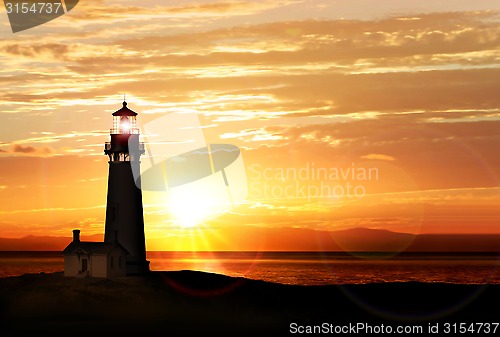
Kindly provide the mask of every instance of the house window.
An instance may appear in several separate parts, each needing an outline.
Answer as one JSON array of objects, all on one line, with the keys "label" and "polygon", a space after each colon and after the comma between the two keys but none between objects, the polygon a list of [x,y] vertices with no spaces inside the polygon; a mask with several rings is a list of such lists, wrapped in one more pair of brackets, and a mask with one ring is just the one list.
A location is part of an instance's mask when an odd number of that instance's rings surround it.
[{"label": "house window", "polygon": [[81,267],[82,273],[85,273],[87,271],[88,267],[88,260],[85,258],[83,258],[82,261],[82,269]]},{"label": "house window", "polygon": [[114,257],[111,257],[110,263],[111,267],[111,269],[114,269]]},{"label": "house window", "polygon": [[118,260],[119,268],[120,269],[122,269],[122,258],[123,257],[119,256],[119,262]]}]

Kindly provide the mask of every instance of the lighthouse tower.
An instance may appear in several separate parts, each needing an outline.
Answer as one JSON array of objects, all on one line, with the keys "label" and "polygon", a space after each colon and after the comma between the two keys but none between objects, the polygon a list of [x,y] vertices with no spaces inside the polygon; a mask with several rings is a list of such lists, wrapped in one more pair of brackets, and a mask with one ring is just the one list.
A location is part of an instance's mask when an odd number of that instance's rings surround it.
[{"label": "lighthouse tower", "polygon": [[127,250],[126,265],[126,271],[127,275],[143,274],[149,271],[149,262],[146,258],[143,209],[140,176],[135,181],[133,171],[139,172],[140,157],[144,152],[144,143],[139,142],[139,130],[136,123],[137,113],[127,108],[127,103],[123,101],[123,107],[117,111],[113,113],[113,127],[110,131],[110,142],[106,142],[104,151],[109,157],[109,169],[104,242],[118,243]]}]

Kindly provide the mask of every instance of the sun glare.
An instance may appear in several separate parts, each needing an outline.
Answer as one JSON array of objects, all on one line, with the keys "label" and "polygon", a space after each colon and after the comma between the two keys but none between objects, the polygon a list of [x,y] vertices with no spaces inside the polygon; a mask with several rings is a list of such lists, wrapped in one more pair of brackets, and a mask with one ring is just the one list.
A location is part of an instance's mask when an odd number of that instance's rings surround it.
[{"label": "sun glare", "polygon": [[198,180],[189,184],[173,188],[169,190],[169,198],[168,203],[171,214],[179,226],[186,228],[193,227],[218,216],[226,212],[231,209],[231,203],[230,194],[226,188],[218,175],[214,175]]},{"label": "sun glare", "polygon": [[210,211],[207,206],[201,198],[197,197],[191,198],[179,198],[171,200],[170,205],[169,203],[171,213],[174,218],[176,222],[180,227],[187,228],[194,227],[201,223],[205,220],[205,215]]}]

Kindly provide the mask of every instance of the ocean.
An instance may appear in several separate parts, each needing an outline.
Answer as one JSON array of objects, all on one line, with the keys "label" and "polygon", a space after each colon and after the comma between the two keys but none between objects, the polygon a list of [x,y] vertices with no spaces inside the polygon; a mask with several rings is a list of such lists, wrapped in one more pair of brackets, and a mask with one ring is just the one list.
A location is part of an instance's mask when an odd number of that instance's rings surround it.
[{"label": "ocean", "polygon": [[[148,252],[151,270],[158,271],[194,270],[286,284],[307,285],[355,284],[416,281],[423,282],[437,282],[461,284],[500,284],[500,253],[403,253],[396,255],[385,253],[371,253],[303,252]],[[0,277],[18,276],[24,274],[50,273],[63,271],[63,258],[60,252],[0,252]]]}]

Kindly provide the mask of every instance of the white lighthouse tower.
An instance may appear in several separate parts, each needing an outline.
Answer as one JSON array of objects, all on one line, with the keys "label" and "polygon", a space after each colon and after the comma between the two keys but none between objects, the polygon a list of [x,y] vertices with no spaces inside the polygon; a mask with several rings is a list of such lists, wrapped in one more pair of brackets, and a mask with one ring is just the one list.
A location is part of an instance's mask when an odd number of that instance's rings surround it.
[{"label": "white lighthouse tower", "polygon": [[110,142],[106,142],[104,151],[109,157],[109,169],[104,243],[118,243],[128,251],[125,267],[127,275],[143,274],[149,271],[149,263],[146,259],[144,224],[140,175],[134,180],[133,170],[139,173],[140,157],[144,152],[144,144],[139,141],[139,129],[136,122],[137,113],[129,109],[126,102],[122,102],[124,107],[113,113],[113,126],[110,132]]}]

